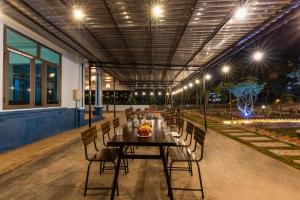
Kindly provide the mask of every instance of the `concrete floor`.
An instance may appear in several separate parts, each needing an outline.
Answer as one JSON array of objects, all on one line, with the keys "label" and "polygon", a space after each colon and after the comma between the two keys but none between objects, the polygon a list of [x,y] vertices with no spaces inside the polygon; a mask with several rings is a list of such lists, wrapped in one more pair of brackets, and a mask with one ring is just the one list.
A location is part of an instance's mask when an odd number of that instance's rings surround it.
[{"label": "concrete floor", "polygon": [[[201,164],[202,175],[205,192],[205,199],[212,200],[270,200],[295,200],[300,199],[300,171],[297,170],[237,142],[227,138],[217,133],[209,131],[206,137],[204,159]],[[76,139],[63,147],[50,152],[38,159],[14,169],[15,170],[0,175],[0,200],[19,199],[25,200],[28,199],[58,199],[70,199],[74,200],[81,199],[109,199],[110,190],[102,191],[90,191],[88,197],[83,197],[83,191],[87,162],[84,158],[83,149],[80,139]],[[145,160],[129,160],[130,172],[126,175],[122,173],[119,180],[120,194],[116,199],[141,199],[145,200],[168,199],[167,196],[166,184],[161,161]],[[99,165],[95,164],[92,168],[91,177],[91,186],[111,186],[113,173],[108,173],[101,175],[98,174]],[[198,186],[198,182],[196,174],[192,177],[185,172],[175,172],[173,178],[173,186]],[[200,199],[200,193],[189,192],[174,191],[175,199]],[[145,153],[154,153],[157,149],[139,148],[138,151]],[[112,117],[110,113],[108,117]]]}]

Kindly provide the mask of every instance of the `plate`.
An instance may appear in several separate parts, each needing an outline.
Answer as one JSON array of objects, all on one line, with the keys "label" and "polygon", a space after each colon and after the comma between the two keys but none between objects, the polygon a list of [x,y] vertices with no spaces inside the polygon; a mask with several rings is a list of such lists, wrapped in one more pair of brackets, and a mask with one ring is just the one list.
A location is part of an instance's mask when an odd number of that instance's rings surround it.
[{"label": "plate", "polygon": [[150,132],[150,134],[146,136],[139,135],[137,132],[137,135],[140,139],[141,138],[148,138],[152,136],[152,132]]}]

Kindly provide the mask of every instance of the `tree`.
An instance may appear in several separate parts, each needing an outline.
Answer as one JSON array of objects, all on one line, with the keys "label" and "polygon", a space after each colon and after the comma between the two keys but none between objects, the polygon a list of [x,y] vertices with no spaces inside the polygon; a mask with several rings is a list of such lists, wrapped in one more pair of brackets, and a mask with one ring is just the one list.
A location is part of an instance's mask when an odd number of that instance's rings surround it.
[{"label": "tree", "polygon": [[242,82],[235,85],[230,88],[229,91],[236,97],[237,101],[238,110],[242,113],[244,117],[249,118],[252,114],[254,110],[254,105],[257,99],[257,97],[263,88],[265,84],[266,83],[260,84],[257,83],[257,79],[254,77],[244,77]]},{"label": "tree", "polygon": [[293,84],[298,85],[300,85],[300,70],[298,69],[299,70],[295,70],[291,72],[286,76],[289,78],[294,79],[297,81]]}]

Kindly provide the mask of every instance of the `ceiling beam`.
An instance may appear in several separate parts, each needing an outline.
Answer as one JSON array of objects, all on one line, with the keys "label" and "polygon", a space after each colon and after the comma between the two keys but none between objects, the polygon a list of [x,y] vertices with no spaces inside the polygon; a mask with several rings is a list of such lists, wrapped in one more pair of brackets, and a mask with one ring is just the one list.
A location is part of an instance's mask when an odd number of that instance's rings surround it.
[{"label": "ceiling beam", "polygon": [[[35,14],[39,17],[45,21],[57,30],[63,34],[67,37],[73,42],[75,43],[81,48],[89,54],[96,60],[99,62],[102,62],[91,52],[77,41],[71,36],[65,32],[60,28],[53,23],[45,17],[39,12],[33,8],[33,7],[23,0],[19,0],[19,2],[20,2],[29,9]],[[5,1],[6,3],[12,5],[10,6],[16,7],[10,3],[6,0]],[[35,19],[29,18],[37,24],[40,24],[34,20]],[[20,11],[19,8],[18,10]]]},{"label": "ceiling beam", "polygon": [[[46,22],[51,26],[64,35],[73,42],[75,43],[83,50],[88,54],[91,56],[89,57],[81,52],[79,50],[72,46],[62,39],[55,34],[49,31],[48,29],[32,18],[30,17],[18,8],[6,0],[4,1],[6,4],[6,5],[7,5],[15,10],[23,16],[25,17],[53,36],[57,39],[65,44],[74,50],[86,59],[91,60],[92,57],[94,59],[90,62],[94,62],[101,63],[103,62],[98,58],[90,51],[85,47],[82,45],[71,36],[57,26],[45,17],[38,11],[36,10],[26,2],[24,0],[20,0],[21,3],[39,17]],[[107,73],[114,77],[113,73],[109,72],[110,71],[105,70]]]},{"label": "ceiling beam", "polygon": [[[233,9],[221,22],[213,31],[210,35],[200,46],[192,55],[185,64],[185,65],[178,73],[175,77],[174,80],[180,75],[182,71],[184,71],[187,67],[194,59],[206,46],[218,33],[227,23],[232,17],[234,14],[235,9]],[[241,2],[243,2],[244,1],[240,0],[237,4],[235,8],[239,6],[240,6]],[[246,4],[248,0],[244,3]]]},{"label": "ceiling beam", "polygon": [[[202,66],[204,70],[208,68],[216,65],[223,61],[222,59],[225,57],[229,57],[232,56],[237,53],[241,50],[250,45],[269,34],[273,31],[279,28],[283,25],[293,20],[298,19],[299,16],[300,18],[300,2],[295,0],[288,5],[281,9],[276,13],[274,18],[270,19],[271,18],[268,19],[259,26],[253,30],[244,37],[230,46],[219,54],[213,59],[206,64]],[[201,72],[197,73],[195,73],[190,76],[184,80],[183,81],[183,82],[187,82],[191,79],[200,74]]]},{"label": "ceiling beam", "polygon": [[[106,53],[109,57],[108,59],[113,61],[114,62],[118,63],[119,61],[116,59],[114,57],[111,53],[103,44],[94,34],[85,24],[82,24],[82,25],[84,28],[91,36]],[[60,0],[61,3],[67,8],[69,7],[67,2],[65,1],[67,0]]]},{"label": "ceiling beam", "polygon": [[[106,62],[102,62],[100,63],[94,62],[95,64],[104,65],[109,65],[126,66],[158,66],[167,67],[171,66],[167,63],[163,64],[165,63],[152,63],[154,64],[146,63],[120,63]],[[197,68],[202,67],[202,65],[189,65],[189,68]],[[171,67],[182,67],[185,65],[172,64]]]},{"label": "ceiling beam", "polygon": [[[175,49],[174,47],[172,52],[172,48],[170,52],[168,64],[171,65],[172,61],[177,50],[180,43],[185,32],[192,17],[195,9],[197,5],[198,1],[199,0],[194,0],[194,2],[193,3],[189,14],[185,20],[185,22],[184,27],[179,34],[179,36],[175,43]],[[162,77],[162,80],[164,80],[166,75],[166,71],[165,71]]]},{"label": "ceiling beam", "polygon": [[[145,67],[133,66],[127,67],[115,66],[111,66],[101,65],[102,68],[117,69],[123,69],[128,70],[132,69],[141,70],[162,70],[177,71],[181,69],[182,68],[163,68],[159,67],[161,68]],[[187,71],[198,71],[200,70],[194,69],[188,69]]]},{"label": "ceiling beam", "polygon": [[106,0],[102,0],[105,5],[106,9],[108,12],[112,21],[113,21],[115,27],[117,31],[122,42],[126,49],[128,54],[129,54],[131,61],[132,62],[134,62],[134,58],[131,52],[123,35],[121,32],[121,31],[114,17],[113,16],[112,12]]}]

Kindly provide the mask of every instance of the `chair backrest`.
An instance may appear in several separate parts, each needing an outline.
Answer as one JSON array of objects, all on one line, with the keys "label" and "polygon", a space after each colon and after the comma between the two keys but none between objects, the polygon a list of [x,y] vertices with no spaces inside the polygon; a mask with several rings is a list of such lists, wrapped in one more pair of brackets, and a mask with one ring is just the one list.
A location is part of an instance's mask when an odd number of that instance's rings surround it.
[{"label": "chair backrest", "polygon": [[200,128],[196,127],[195,126],[194,135],[195,142],[196,142],[202,146],[204,145],[204,143],[206,132]]},{"label": "chair backrest", "polygon": [[173,117],[168,117],[164,118],[166,122],[167,126],[169,126],[176,125],[175,118]]},{"label": "chair backrest", "polygon": [[179,129],[183,129],[184,123],[184,119],[183,118],[179,118],[178,121],[178,127]]},{"label": "chair backrest", "polygon": [[134,112],[133,108],[129,108],[125,110],[127,121],[129,119],[133,119],[134,117]]},{"label": "chair backrest", "polygon": [[93,126],[88,129],[82,132],[81,133],[82,141],[84,145],[85,149],[85,156],[88,161],[89,159],[87,150],[87,146],[93,142],[94,144],[95,150],[98,151],[98,149],[96,143],[97,135],[97,131],[96,126]]},{"label": "chair backrest", "polygon": [[188,122],[187,123],[186,130],[187,134],[193,135],[192,134],[194,129],[194,125],[192,123]]},{"label": "chair backrest", "polygon": [[114,118],[113,121],[113,127],[116,128],[120,126],[120,123],[119,118]]},{"label": "chair backrest", "polygon": [[105,142],[105,135],[108,135],[108,139],[110,139],[110,134],[109,136],[110,130],[110,122],[108,122],[110,121],[106,122],[102,124],[101,125],[101,129],[103,138],[103,142],[104,146],[108,146],[107,145]]},{"label": "chair backrest", "polygon": [[198,144],[202,145],[201,146],[201,155],[199,160],[202,160],[203,156],[204,142],[206,133],[203,129],[196,127],[195,126],[194,134],[195,146],[193,152],[196,151],[197,145]]},{"label": "chair backrest", "polygon": [[87,146],[91,143],[96,140],[97,136],[97,131],[96,126],[92,126],[92,127],[82,132],[81,133],[82,140],[84,145]]}]

